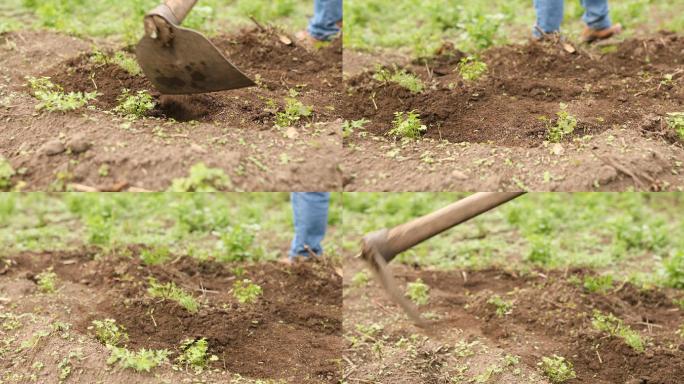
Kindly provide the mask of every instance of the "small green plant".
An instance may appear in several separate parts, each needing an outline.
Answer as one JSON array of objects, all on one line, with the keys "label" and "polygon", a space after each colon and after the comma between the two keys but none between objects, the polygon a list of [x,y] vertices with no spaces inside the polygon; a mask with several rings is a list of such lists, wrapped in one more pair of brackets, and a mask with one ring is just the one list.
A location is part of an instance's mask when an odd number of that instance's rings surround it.
[{"label": "small green plant", "polygon": [[150,111],[155,108],[156,104],[151,96],[147,91],[143,90],[138,91],[136,94],[131,94],[129,89],[123,89],[121,94],[118,99],[118,106],[114,108],[115,112],[130,119],[141,118],[145,116]]},{"label": "small green plant", "polygon": [[511,312],[513,306],[512,302],[505,300],[498,295],[493,295],[487,300],[487,304],[493,305],[495,308],[495,312],[498,317],[503,317]]},{"label": "small green plant", "polygon": [[429,301],[429,293],[430,287],[427,285],[419,278],[414,282],[408,283],[406,290],[406,296],[413,302],[417,305],[426,305]]},{"label": "small green plant", "polygon": [[182,289],[176,286],[175,283],[171,282],[164,284],[158,283],[154,278],[150,278],[149,282],[150,286],[148,289],[148,294],[152,297],[175,301],[189,312],[192,313],[197,313],[199,309],[199,304],[194,297]]},{"label": "small green plant", "polygon": [[355,130],[359,130],[363,129],[366,124],[370,122],[364,118],[363,118],[359,120],[351,120],[353,121],[345,120],[343,123],[343,137],[346,138],[350,136]]},{"label": "small green plant", "polygon": [[203,163],[198,163],[191,167],[189,177],[185,178],[174,179],[169,191],[176,192],[214,192],[225,189],[230,188],[232,184],[229,177],[225,173],[223,169],[217,168],[209,168]]},{"label": "small green plant", "polygon": [[415,94],[422,92],[425,87],[421,79],[417,76],[404,70],[396,70],[393,72],[385,68],[379,67],[373,76],[374,79],[385,83],[395,83]]},{"label": "small green plant", "polygon": [[369,274],[365,271],[360,271],[353,276],[352,281],[351,283],[353,287],[357,287],[357,288],[366,286],[369,282],[370,278]]},{"label": "small green plant", "polygon": [[233,296],[241,303],[245,303],[250,304],[256,302],[257,298],[262,295],[262,289],[259,285],[255,284],[249,279],[245,279],[241,280],[237,280],[233,285]]},{"label": "small green plant", "polygon": [[605,293],[613,287],[613,279],[612,275],[605,275],[601,276],[587,276],[584,278],[583,285],[584,289],[592,293]]},{"label": "small green plant", "polygon": [[644,352],[645,348],[645,343],[639,333],[633,330],[628,326],[624,324],[622,320],[610,313],[606,315],[597,310],[595,310],[593,315],[592,324],[594,328],[600,331],[605,332],[612,336],[622,338],[625,342],[628,345],[637,352]]},{"label": "small green plant", "polygon": [[162,247],[164,246],[150,249],[146,249],[142,250],[140,256],[142,261],[147,265],[158,265],[167,261],[170,257],[170,251],[168,247]]},{"label": "small green plant", "polygon": [[487,64],[483,62],[478,58],[471,56],[461,59],[457,68],[462,78],[467,81],[474,81],[479,79],[487,72],[488,68]]},{"label": "small green plant", "polygon": [[111,55],[103,52],[95,47],[90,57],[90,61],[95,64],[100,66],[109,64],[113,64],[118,66],[133,76],[137,76],[141,74],[142,70],[135,58],[122,51],[118,51]]},{"label": "small green plant", "polygon": [[52,293],[56,291],[57,287],[57,275],[53,272],[51,268],[47,270],[40,273],[36,276],[36,279],[39,291],[46,293]]},{"label": "small green plant", "polygon": [[[666,280],[666,284],[671,287],[680,289],[684,288],[684,251],[676,251],[666,259],[662,262],[665,270]],[[684,303],[684,299],[682,299],[682,303]]]},{"label": "small green plant", "polygon": [[108,348],[110,351],[110,356],[107,361],[107,364],[111,365],[118,362],[119,366],[125,369],[132,369],[138,372],[149,372],[156,367],[168,361],[169,351],[165,350],[150,350],[144,348],[136,352],[131,351],[125,348],[109,345]]},{"label": "small green plant", "polygon": [[668,113],[667,121],[669,128],[673,130],[677,135],[680,140],[684,141],[684,112],[678,112],[676,113]]},{"label": "small green plant", "polygon": [[112,319],[107,319],[103,320],[93,320],[92,325],[87,328],[95,331],[95,336],[98,341],[104,345],[116,346],[123,342],[128,342],[128,335],[124,326],[116,323],[116,320]]},{"label": "small green plant", "polygon": [[62,87],[52,82],[49,77],[42,77],[38,78],[32,77],[26,77],[32,91],[32,95],[41,102],[36,107],[37,110],[46,110],[50,112],[58,111],[63,112],[75,110],[84,106],[90,101],[97,97],[97,92],[90,92],[86,93],[80,92],[73,92],[65,93]]},{"label": "small green plant", "polygon": [[254,244],[255,240],[257,227],[245,224],[231,226],[227,228],[219,234],[219,240],[216,247],[221,251],[217,256],[217,260],[221,262],[230,262],[252,260],[258,260],[263,254],[263,250]]},{"label": "small green plant", "polygon": [[392,124],[393,128],[387,133],[391,136],[416,139],[420,137],[423,132],[427,131],[427,127],[421,123],[420,115],[415,111],[411,111],[409,112],[395,112],[395,117]]},{"label": "small green plant", "polygon": [[557,114],[557,119],[555,124],[547,121],[547,129],[549,141],[556,143],[560,142],[563,138],[565,136],[573,133],[577,126],[577,119],[567,111],[567,104],[563,103],[560,103],[560,110]]},{"label": "small green plant", "polygon": [[526,256],[526,260],[535,264],[544,266],[548,265],[552,262],[553,258],[553,252],[552,245],[547,236],[543,236],[531,235],[528,239],[530,249]]},{"label": "small green plant", "polygon": [[545,376],[549,378],[552,383],[563,383],[569,380],[576,378],[576,374],[572,363],[563,357],[556,355],[550,357],[543,356],[542,361],[538,364]]},{"label": "small green plant", "polygon": [[188,339],[183,342],[180,347],[181,353],[176,360],[181,364],[185,365],[186,369],[189,367],[193,369],[196,373],[200,373],[207,367],[210,362],[218,361],[218,357],[215,355],[208,355],[208,341],[203,337],[202,339],[196,340]]},{"label": "small green plant", "polygon": [[11,165],[4,157],[0,156],[0,191],[9,191],[12,187],[12,177],[15,175],[15,171]]},{"label": "small green plant", "polygon": [[313,112],[313,107],[305,105],[300,101],[292,97],[286,98],[286,105],[284,111],[276,113],[276,126],[283,128],[292,126],[300,121],[304,117],[310,117]]}]

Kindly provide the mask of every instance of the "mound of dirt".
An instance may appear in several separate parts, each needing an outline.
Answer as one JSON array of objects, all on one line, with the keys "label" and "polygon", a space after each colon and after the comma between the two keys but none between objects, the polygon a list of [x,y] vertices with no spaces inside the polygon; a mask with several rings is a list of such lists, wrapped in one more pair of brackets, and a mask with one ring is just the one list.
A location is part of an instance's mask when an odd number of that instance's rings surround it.
[{"label": "mound of dirt", "polygon": [[674,34],[662,33],[648,39],[632,39],[613,46],[580,48],[576,54],[567,53],[558,44],[551,42],[532,42],[527,44],[493,48],[483,53],[482,60],[489,66],[485,77],[476,81],[464,81],[460,76],[458,63],[464,54],[456,51],[424,62],[415,62],[401,68],[420,77],[426,85],[426,91],[414,94],[396,84],[378,82],[369,71],[355,76],[349,80],[349,97],[344,100],[343,114],[346,119],[369,119],[368,131],[382,136],[390,129],[395,111],[419,111],[423,123],[428,125],[427,137],[455,142],[489,142],[506,147],[536,147],[544,141],[549,122],[554,125],[562,102],[568,105],[568,111],[579,120],[574,134],[567,137],[595,134],[615,126],[639,130],[643,117],[652,115],[663,116],[667,113],[681,111],[684,107],[684,88],[678,85],[684,78],[683,66],[684,38]]},{"label": "mound of dirt", "polygon": [[[9,271],[10,277],[24,274],[29,277],[52,266],[59,279],[79,284],[99,301],[95,308],[72,308],[72,321],[76,330],[88,335],[88,327],[94,319],[112,318],[127,328],[130,339],[127,345],[130,349],[149,348],[177,351],[182,340],[207,338],[210,352],[220,358],[211,367],[255,378],[271,378],[303,383],[337,383],[340,379],[338,361],[341,357],[342,292],[341,279],[328,264],[318,263],[288,267],[275,263],[268,263],[245,266],[242,274],[236,275],[237,267],[210,261],[201,262],[188,258],[181,258],[167,265],[147,267],[136,259],[109,257],[96,260],[88,253],[25,254],[12,259],[15,264]],[[171,281],[194,295],[201,304],[199,313],[191,314],[174,302],[150,298],[146,293],[147,280],[152,277],[163,283]],[[263,295],[252,305],[239,304],[230,290],[237,279],[249,279],[263,288]]]}]

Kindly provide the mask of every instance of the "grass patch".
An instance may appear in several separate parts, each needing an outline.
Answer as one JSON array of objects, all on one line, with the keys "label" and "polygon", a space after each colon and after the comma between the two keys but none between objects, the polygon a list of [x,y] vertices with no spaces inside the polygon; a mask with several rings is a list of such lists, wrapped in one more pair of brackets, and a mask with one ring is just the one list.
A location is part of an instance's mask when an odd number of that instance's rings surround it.
[{"label": "grass patch", "polygon": [[43,293],[54,293],[57,289],[57,275],[53,272],[51,268],[47,270],[40,273],[36,276],[36,280],[38,287],[39,291]]},{"label": "grass patch", "polygon": [[177,286],[172,281],[165,284],[158,283],[154,278],[150,278],[149,282],[150,286],[147,291],[150,296],[154,298],[162,298],[160,299],[175,301],[189,312],[192,313],[197,313],[200,305],[193,296]]},{"label": "grass patch", "polygon": [[108,348],[110,351],[110,356],[107,361],[107,365],[111,365],[117,363],[122,369],[131,369],[137,372],[149,372],[156,367],[168,361],[169,351],[165,350],[152,350],[144,348],[136,352],[128,350],[126,348],[109,345]]},{"label": "grass patch", "polygon": [[385,83],[395,83],[415,94],[420,93],[424,90],[425,87],[421,79],[416,74],[409,73],[405,70],[397,70],[391,71],[382,67],[378,67],[372,79]]},{"label": "grass patch", "polygon": [[122,51],[117,51],[112,54],[108,54],[96,48],[95,48],[90,57],[90,61],[95,64],[100,66],[110,64],[117,65],[128,73],[133,76],[138,76],[142,74],[142,70],[135,57]]},{"label": "grass patch", "polygon": [[426,285],[420,278],[415,281],[407,284],[406,293],[405,293],[408,298],[418,306],[425,305],[429,302],[429,294],[430,286]]},{"label": "grass patch", "polygon": [[241,303],[245,303],[249,304],[254,303],[263,292],[261,287],[248,279],[244,279],[242,280],[237,280],[233,285],[233,296]]},{"label": "grass patch", "polygon": [[357,130],[363,130],[364,126],[370,122],[369,120],[363,118],[359,120],[345,120],[342,127],[343,131],[343,138],[349,137]]},{"label": "grass patch", "polygon": [[81,108],[97,97],[97,92],[90,92],[86,93],[80,92],[73,92],[65,93],[62,87],[52,82],[49,77],[44,77],[36,78],[30,76],[26,78],[33,97],[37,99],[40,103],[36,105],[36,110],[46,110],[50,112],[58,111],[63,112],[72,111]]},{"label": "grass patch", "polygon": [[415,111],[408,112],[395,112],[395,117],[392,123],[392,128],[388,133],[388,135],[396,137],[416,139],[420,137],[422,133],[427,131],[427,126],[422,124],[419,114]]},{"label": "grass patch", "polygon": [[118,106],[113,109],[118,114],[131,119],[141,118],[147,115],[149,111],[154,109],[156,105],[151,95],[147,91],[143,90],[138,91],[136,94],[131,94],[128,89],[123,89],[121,94],[118,98]]},{"label": "grass patch", "polygon": [[622,338],[627,345],[637,352],[641,353],[645,351],[645,343],[639,333],[633,330],[628,326],[624,324],[622,320],[609,313],[606,316],[599,311],[595,310],[593,315],[592,322],[593,327],[598,330],[607,333],[612,336]]},{"label": "grass patch", "polygon": [[563,357],[556,355],[549,357],[544,356],[539,364],[539,365],[544,375],[553,383],[563,383],[569,380],[576,378],[576,374],[572,363]]},{"label": "grass patch", "polygon": [[602,276],[586,276],[583,282],[583,286],[586,291],[593,293],[605,293],[610,290],[613,286],[613,275],[604,275]]},{"label": "grass patch", "polygon": [[513,303],[505,300],[498,295],[493,295],[487,300],[487,304],[495,306],[495,312],[498,317],[503,317],[511,313],[513,307]]},{"label": "grass patch", "polygon": [[485,75],[488,69],[488,65],[479,59],[478,57],[469,56],[462,59],[459,63],[457,69],[462,78],[467,81],[475,81],[479,79]]},{"label": "grass patch", "polygon": [[8,191],[13,187],[12,178],[15,174],[15,171],[9,162],[4,157],[0,156],[0,191]]},{"label": "grass patch", "polygon": [[145,249],[141,251],[140,257],[143,262],[147,265],[158,265],[168,261],[171,255],[168,247],[163,246],[150,249]]},{"label": "grass patch", "polygon": [[666,279],[665,281],[668,286],[681,289],[684,289],[684,251],[675,251],[671,256],[666,259],[663,263],[666,275]]},{"label": "grass patch", "polygon": [[191,167],[189,177],[185,178],[174,179],[169,191],[176,192],[215,192],[229,188],[233,185],[223,169],[217,168],[209,168],[203,163],[198,163]]}]

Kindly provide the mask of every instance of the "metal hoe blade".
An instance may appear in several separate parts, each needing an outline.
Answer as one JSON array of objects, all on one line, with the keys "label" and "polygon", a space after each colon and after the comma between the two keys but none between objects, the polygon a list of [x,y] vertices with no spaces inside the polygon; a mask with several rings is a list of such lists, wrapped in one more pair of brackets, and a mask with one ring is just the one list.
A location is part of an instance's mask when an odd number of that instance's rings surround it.
[{"label": "metal hoe blade", "polygon": [[168,46],[164,46],[161,42],[146,35],[139,43],[136,50],[138,61],[145,75],[162,94],[191,94],[213,92],[252,86],[256,84],[246,76],[237,68],[202,34],[193,30],[181,27],[169,21],[174,38]]}]

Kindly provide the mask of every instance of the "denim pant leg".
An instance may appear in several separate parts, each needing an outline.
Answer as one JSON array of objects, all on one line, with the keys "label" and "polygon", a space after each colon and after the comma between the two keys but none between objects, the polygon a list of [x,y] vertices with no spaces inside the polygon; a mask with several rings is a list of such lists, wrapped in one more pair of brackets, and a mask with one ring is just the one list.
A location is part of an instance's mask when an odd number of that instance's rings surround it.
[{"label": "denim pant leg", "polygon": [[582,0],[582,5],[586,11],[583,16],[583,20],[592,30],[602,30],[611,27],[611,22],[609,12],[608,0]]},{"label": "denim pant leg", "polygon": [[315,254],[320,255],[323,251],[321,243],[325,236],[327,226],[330,197],[330,193],[324,192],[294,192],[290,194],[294,218],[295,235],[292,242],[289,254],[290,258],[297,256],[309,256],[306,247],[312,250]]},{"label": "denim pant leg", "polygon": [[308,31],[312,37],[318,40],[325,41],[330,39],[339,33],[340,29],[337,25],[343,18],[343,7],[342,0],[314,0],[314,15],[311,19],[309,24]]},{"label": "denim pant leg", "polygon": [[533,31],[534,36],[541,37],[540,29],[545,33],[550,33],[559,32],[564,15],[564,0],[534,0],[534,5],[537,17],[537,21],[535,29]]}]

